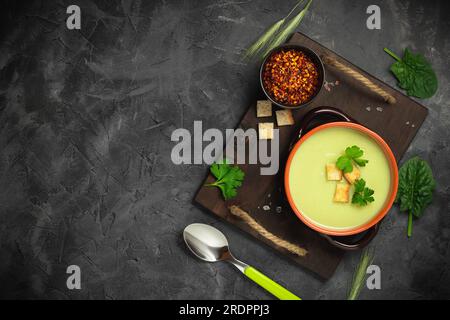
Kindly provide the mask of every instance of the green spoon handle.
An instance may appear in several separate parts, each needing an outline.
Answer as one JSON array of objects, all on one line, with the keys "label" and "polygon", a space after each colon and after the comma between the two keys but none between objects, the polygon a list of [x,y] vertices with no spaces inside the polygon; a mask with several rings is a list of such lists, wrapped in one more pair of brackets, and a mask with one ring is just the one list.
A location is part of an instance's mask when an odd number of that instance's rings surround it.
[{"label": "green spoon handle", "polygon": [[248,265],[244,270],[244,274],[249,278],[272,294],[276,297],[281,300],[301,300],[301,299],[280,285],[263,274],[256,269]]}]

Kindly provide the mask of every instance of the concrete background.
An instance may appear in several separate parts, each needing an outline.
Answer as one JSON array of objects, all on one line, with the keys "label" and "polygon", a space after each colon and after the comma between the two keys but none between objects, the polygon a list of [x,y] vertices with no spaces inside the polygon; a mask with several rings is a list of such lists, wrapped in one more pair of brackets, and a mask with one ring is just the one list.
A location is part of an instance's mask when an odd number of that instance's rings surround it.
[{"label": "concrete background", "polygon": [[[174,166],[170,160],[170,134],[177,127],[191,128],[194,120],[202,120],[204,127],[233,128],[258,92],[257,63],[243,64],[239,55],[265,28],[288,12],[296,1],[217,0],[185,1],[1,1],[0,38],[0,298],[113,299],[266,299],[273,298],[226,264],[209,264],[198,261],[187,252],[181,237],[181,230],[191,222],[209,223],[224,231],[236,256],[258,268],[306,299],[344,299],[359,253],[348,253],[330,281],[323,282],[263,245],[193,206],[191,201],[207,170],[206,165]],[[449,205],[450,104],[449,73],[450,31],[449,6],[447,1],[347,1],[315,0],[299,29],[305,33],[393,86],[397,83],[387,69],[393,61],[382,51],[385,46],[399,53],[407,46],[426,55],[438,73],[440,88],[435,97],[421,102],[429,108],[429,116],[404,158],[419,155],[430,162],[438,182],[434,201],[420,220],[414,222],[413,238],[406,239],[407,215],[392,209],[373,244],[376,251],[375,262],[382,269],[382,290],[362,291],[363,299],[409,299],[450,298],[450,228]],[[66,6],[77,3],[82,9],[82,29],[70,32],[65,26]],[[382,30],[371,31],[365,27],[366,9],[371,3],[381,6]],[[82,290],[66,289],[66,267],[72,264],[80,265],[82,273]]]}]

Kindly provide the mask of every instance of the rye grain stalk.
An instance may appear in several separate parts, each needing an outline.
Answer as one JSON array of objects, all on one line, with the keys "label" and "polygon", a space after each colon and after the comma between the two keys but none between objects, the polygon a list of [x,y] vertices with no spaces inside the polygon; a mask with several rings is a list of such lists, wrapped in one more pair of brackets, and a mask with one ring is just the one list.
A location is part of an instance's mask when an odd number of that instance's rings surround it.
[{"label": "rye grain stalk", "polygon": [[362,253],[358,264],[354,272],[352,280],[351,286],[348,293],[347,300],[356,300],[358,297],[362,289],[366,282],[367,273],[366,272],[368,267],[372,264],[374,256],[373,251],[366,248]]},{"label": "rye grain stalk", "polygon": [[304,0],[300,0],[291,10],[284,18],[276,22],[271,26],[246,50],[243,58],[245,59],[247,58],[251,59],[258,55],[264,47],[272,42],[275,36],[279,33],[281,28],[294,11],[296,10],[298,6],[304,2]]},{"label": "rye grain stalk", "polygon": [[274,48],[284,43],[295,30],[299,25],[302,20],[306,14],[310,5],[311,5],[312,1],[313,0],[309,0],[309,1],[303,10],[298,13],[294,18],[290,20],[282,30],[274,36],[272,41],[269,43],[264,52],[263,57],[264,57]]}]

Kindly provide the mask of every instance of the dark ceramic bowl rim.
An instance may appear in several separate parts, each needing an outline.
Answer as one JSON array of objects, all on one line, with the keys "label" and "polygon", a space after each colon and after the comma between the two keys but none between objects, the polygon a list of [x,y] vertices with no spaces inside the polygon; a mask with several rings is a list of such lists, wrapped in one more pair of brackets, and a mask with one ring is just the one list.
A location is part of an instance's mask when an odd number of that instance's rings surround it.
[{"label": "dark ceramic bowl rim", "polygon": [[[260,84],[263,91],[267,98],[274,104],[282,108],[291,109],[297,109],[304,106],[309,104],[316,98],[323,87],[325,79],[325,71],[323,63],[320,57],[311,49],[303,46],[291,44],[286,44],[274,48],[269,52],[263,61],[260,68]],[[308,101],[298,105],[288,105],[278,102],[269,95],[265,88],[263,84],[263,71],[267,61],[270,56],[274,53],[284,49],[293,49],[304,52],[306,54],[311,58],[318,68],[319,72],[319,79],[321,78],[318,89],[311,97]]]}]

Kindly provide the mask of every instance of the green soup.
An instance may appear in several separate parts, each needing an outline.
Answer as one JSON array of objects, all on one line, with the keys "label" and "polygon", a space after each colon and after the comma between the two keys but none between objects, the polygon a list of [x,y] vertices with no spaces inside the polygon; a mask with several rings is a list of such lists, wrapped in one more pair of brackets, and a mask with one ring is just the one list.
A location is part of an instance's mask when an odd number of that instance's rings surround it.
[{"label": "green soup", "polygon": [[[383,207],[388,199],[390,193],[391,173],[388,159],[379,144],[369,136],[355,129],[346,127],[330,127],[318,131],[305,140],[297,150],[291,162],[289,173],[289,189],[294,203],[298,210],[302,212],[303,216],[315,225],[334,231],[344,231],[354,229],[365,224],[373,219]],[[370,161],[365,167],[360,167],[361,175],[369,187],[375,191],[374,195],[375,201],[363,207],[351,204],[351,200],[353,193],[353,186],[350,190],[350,201],[346,203],[339,203],[332,201],[337,181],[327,181],[325,167],[327,163],[334,163],[340,155],[342,155],[347,147],[355,144],[364,150],[364,158]]]}]

